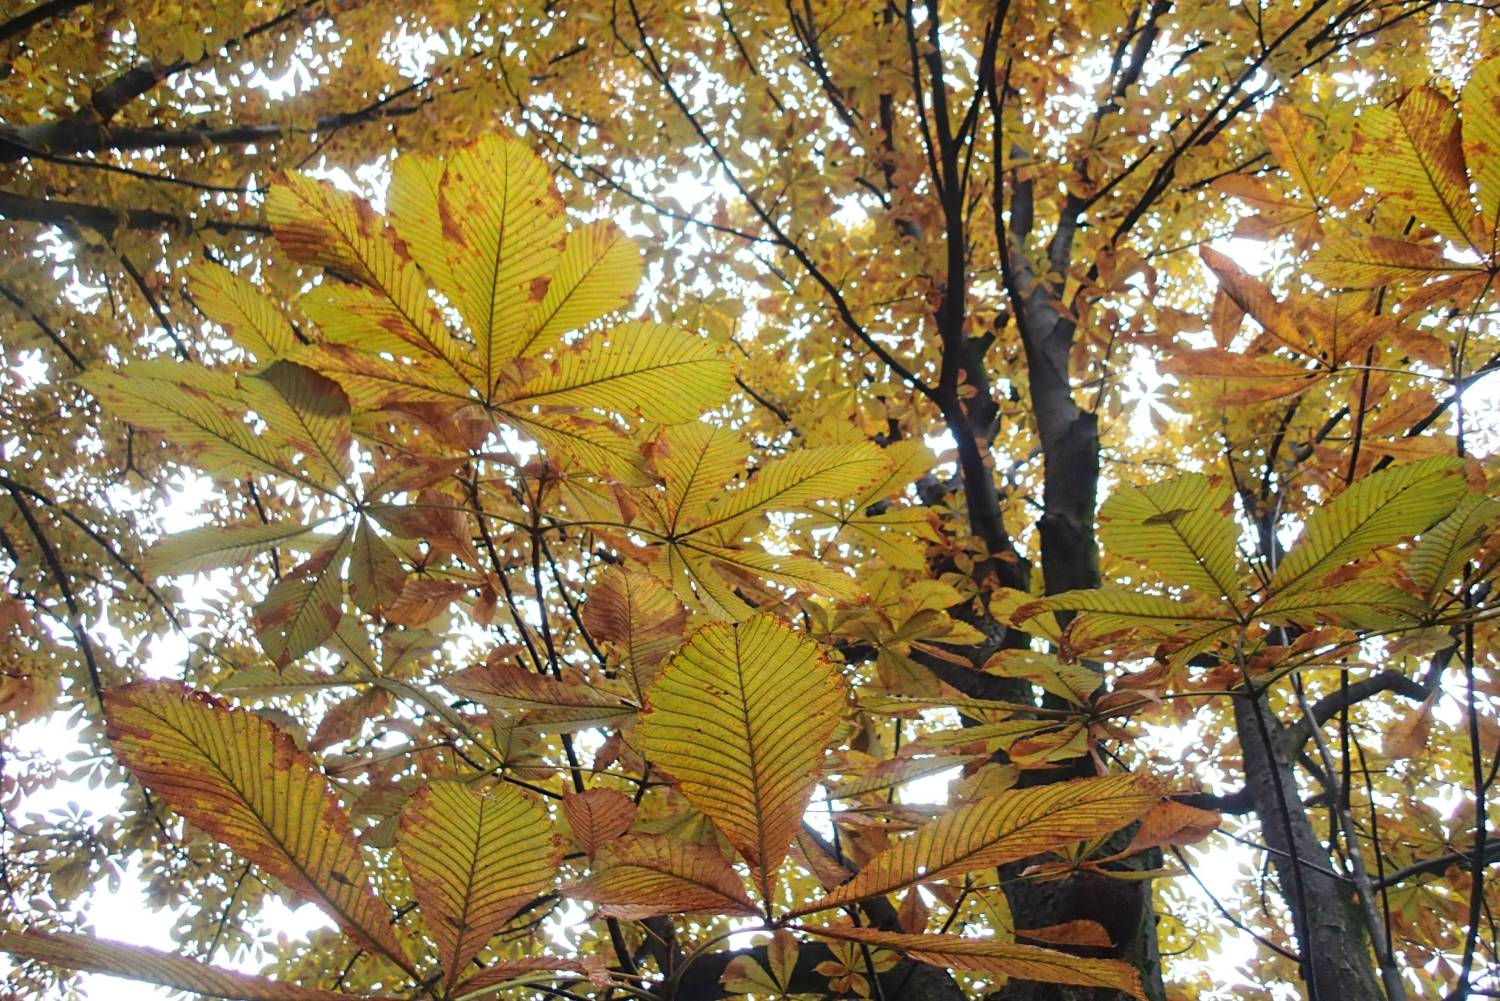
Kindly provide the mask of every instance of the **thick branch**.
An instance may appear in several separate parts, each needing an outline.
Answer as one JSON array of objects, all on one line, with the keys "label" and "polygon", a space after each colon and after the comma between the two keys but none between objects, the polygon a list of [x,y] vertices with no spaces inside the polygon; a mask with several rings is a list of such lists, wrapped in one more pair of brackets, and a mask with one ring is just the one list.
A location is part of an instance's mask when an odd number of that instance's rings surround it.
[{"label": "thick branch", "polygon": [[77,225],[110,237],[118,228],[148,230],[172,229],[185,232],[208,230],[221,233],[240,232],[268,234],[270,228],[262,224],[222,219],[196,219],[151,209],[127,208],[118,209],[102,206],[71,202],[30,198],[10,192],[0,191],[0,218],[66,227]]}]

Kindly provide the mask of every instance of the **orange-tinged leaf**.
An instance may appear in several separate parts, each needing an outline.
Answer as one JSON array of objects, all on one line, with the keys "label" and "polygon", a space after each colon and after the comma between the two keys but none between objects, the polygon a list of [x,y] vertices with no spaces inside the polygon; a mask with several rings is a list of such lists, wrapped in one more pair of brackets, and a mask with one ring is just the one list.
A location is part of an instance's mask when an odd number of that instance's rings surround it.
[{"label": "orange-tinged leaf", "polygon": [[480,991],[518,982],[522,984],[529,983],[528,976],[542,973],[551,974],[546,981],[556,980],[558,974],[573,973],[599,987],[607,987],[612,980],[602,957],[585,955],[571,958],[559,958],[544,956],[533,956],[500,961],[486,967],[454,988],[453,994],[457,997],[469,997]]},{"label": "orange-tinged leaf", "polygon": [[1086,959],[1039,947],[945,934],[910,935],[865,928],[807,928],[808,933],[904,952],[913,959],[936,966],[1027,980],[1118,990],[1144,1001],[1145,995],[1138,971],[1128,963],[1118,960]]},{"label": "orange-tinged leaf", "polygon": [[501,784],[483,792],[456,780],[441,780],[422,787],[402,811],[397,844],[425,921],[436,942],[450,985],[463,973],[466,965],[517,911],[551,883],[560,851],[546,811],[513,786]]},{"label": "orange-tinged leaf", "polygon": [[1457,111],[1445,95],[1431,86],[1420,85],[1407,92],[1394,111],[1381,108],[1367,109],[1361,117],[1356,165],[1372,187],[1417,217],[1419,221],[1464,247],[1474,246],[1476,213],[1469,192],[1469,183]]},{"label": "orange-tinged leaf", "polygon": [[679,645],[687,614],[671,591],[646,574],[611,567],[593,586],[580,616],[593,639],[615,645],[637,696],[642,696],[653,680],[659,663]]},{"label": "orange-tinged leaf", "polygon": [[648,710],[638,723],[638,744],[651,763],[669,774],[679,791],[707,816],[756,871],[762,894],[769,899],[773,873],[784,859],[812,793],[824,748],[845,705],[845,683],[815,643],[770,616],[760,615],[738,625],[712,624],[700,629],[662,671],[647,696]]},{"label": "orange-tinged leaf", "polygon": [[904,838],[863,866],[860,873],[822,898],[794,909],[793,914],[807,914],[867,897],[894,892],[919,883],[947,879],[1064,847],[1080,840],[1119,830],[1146,812],[1161,796],[1153,781],[1137,775],[1115,775],[1009,791],[959,807]]},{"label": "orange-tinged leaf", "polygon": [[411,967],[393,933],[389,911],[374,894],[347,814],[340,808],[333,791],[310,757],[298,749],[290,736],[256,714],[229,708],[217,699],[167,681],[145,681],[106,691],[107,734],[118,758],[142,782],[189,821],[329,913],[363,945],[387,956],[409,971]]},{"label": "orange-tinged leaf", "polygon": [[617,697],[585,684],[561,681],[506,664],[483,664],[461,670],[443,679],[443,685],[450,690],[496,708],[527,712],[527,723],[558,724],[573,728],[605,724],[617,725],[634,714],[636,709]]},{"label": "orange-tinged leaf", "polygon": [[252,624],[264,650],[280,668],[319,647],[333,632],[342,616],[342,592],[339,573],[343,550],[350,533],[347,527],[337,536],[325,543],[314,554],[272,586],[265,598],[255,607]]},{"label": "orange-tinged leaf", "polygon": [[389,324],[393,332],[422,353],[432,357],[464,381],[474,368],[463,347],[448,329],[429,294],[425,278],[400,238],[366,202],[309,177],[293,174],[272,186],[266,202],[266,216],[280,245],[293,258],[330,269],[382,294],[390,305]]},{"label": "orange-tinged leaf", "polygon": [[1085,919],[1079,919],[1054,925],[1031,929],[1016,929],[1015,936],[1053,945],[1105,948],[1113,948],[1113,943],[1107,930],[1098,922]]},{"label": "orange-tinged leaf", "polygon": [[1417,756],[1426,748],[1431,728],[1432,714],[1440,689],[1435,688],[1421,704],[1409,710],[1386,729],[1382,742],[1383,751],[1392,759],[1403,759]]},{"label": "orange-tinged leaf", "polygon": [[1339,241],[1325,246],[1309,264],[1309,271],[1321,280],[1337,288],[1372,289],[1394,283],[1420,284],[1431,278],[1456,271],[1470,269],[1447,259],[1435,248],[1377,235]]},{"label": "orange-tinged leaf", "polygon": [[1207,837],[1217,829],[1221,819],[1218,812],[1194,807],[1169,799],[1164,799],[1147,811],[1130,844],[1121,854],[1126,856],[1155,847],[1167,845],[1178,846],[1195,843]]},{"label": "orange-tinged leaf", "polygon": [[635,819],[637,805],[627,794],[615,789],[597,788],[579,792],[569,792],[565,794],[562,805],[562,812],[568,823],[574,842],[586,853],[592,856],[604,845],[627,832]]},{"label": "orange-tinged leaf", "polygon": [[601,849],[590,876],[561,888],[564,896],[595,902],[603,915],[631,919],[677,913],[752,915],[757,911],[746,894],[742,879],[715,848],[691,844],[667,835],[629,835]]},{"label": "orange-tinged leaf", "polygon": [[244,1001],[351,1001],[352,995],[297,985],[237,971],[222,969],[155,949],[80,935],[52,932],[28,931],[24,932],[0,932],[0,952],[65,968],[128,978],[205,997]]}]

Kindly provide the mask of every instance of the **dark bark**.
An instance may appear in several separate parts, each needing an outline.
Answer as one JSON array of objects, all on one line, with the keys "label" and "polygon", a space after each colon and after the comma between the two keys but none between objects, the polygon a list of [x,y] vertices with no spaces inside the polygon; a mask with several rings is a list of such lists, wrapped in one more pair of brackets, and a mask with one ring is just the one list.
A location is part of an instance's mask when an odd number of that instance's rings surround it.
[{"label": "dark bark", "polygon": [[1233,699],[1236,726],[1241,746],[1247,790],[1253,802],[1284,897],[1292,914],[1299,950],[1304,959],[1303,975],[1314,1001],[1383,1001],[1384,994],[1376,979],[1368,931],[1358,911],[1352,885],[1334,876],[1329,853],[1318,837],[1297,795],[1296,777],[1290,763],[1293,756],[1287,734],[1262,697],[1255,700],[1247,697]]},{"label": "dark bark", "polygon": [[195,219],[150,209],[117,208],[54,200],[29,198],[9,192],[0,192],[0,219],[27,221],[63,227],[81,226],[108,236],[120,228],[132,229],[193,231],[210,230],[223,233],[232,232],[269,233],[269,228],[262,224],[220,219]]},{"label": "dark bark", "polygon": [[47,0],[11,18],[0,25],[0,43],[25,34],[33,27],[51,18],[62,16],[83,5],[90,0]]}]

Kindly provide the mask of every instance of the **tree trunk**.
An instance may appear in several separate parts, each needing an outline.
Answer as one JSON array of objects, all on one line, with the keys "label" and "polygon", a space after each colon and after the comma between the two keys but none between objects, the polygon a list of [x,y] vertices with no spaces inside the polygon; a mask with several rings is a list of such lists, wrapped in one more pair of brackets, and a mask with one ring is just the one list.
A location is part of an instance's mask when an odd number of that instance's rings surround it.
[{"label": "tree trunk", "polygon": [[1243,755],[1246,786],[1266,840],[1284,899],[1291,913],[1302,962],[1302,975],[1312,1001],[1385,1001],[1376,978],[1368,931],[1359,914],[1351,884],[1333,875],[1331,856],[1317,836],[1300,801],[1285,731],[1261,695],[1255,701],[1238,694],[1234,699],[1235,720]]}]

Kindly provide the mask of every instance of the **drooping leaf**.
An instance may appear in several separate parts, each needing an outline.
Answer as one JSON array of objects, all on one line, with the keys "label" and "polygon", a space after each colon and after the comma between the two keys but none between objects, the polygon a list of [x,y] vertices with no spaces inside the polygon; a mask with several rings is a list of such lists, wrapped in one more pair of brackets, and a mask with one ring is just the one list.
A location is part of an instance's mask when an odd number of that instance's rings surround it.
[{"label": "drooping leaf", "polygon": [[274,522],[221,526],[205,526],[166,536],[150,547],[142,570],[149,577],[202,572],[242,562],[269,547],[303,540],[315,526],[292,522]]},{"label": "drooping leaf", "polygon": [[263,719],[172,682],[146,680],[105,691],[108,736],[119,760],[145,785],[195,825],[329,913],[352,937],[407,969],[411,967],[393,933],[389,911],[374,894],[348,818],[323,775],[306,753],[298,750],[290,736]]},{"label": "drooping leaf", "polygon": [[807,914],[868,897],[897,891],[922,882],[939,881],[1061,848],[1080,840],[1118,830],[1139,817],[1161,797],[1153,782],[1138,775],[1118,775],[1101,778],[1084,779],[1007,792],[958,807],[939,819],[904,838],[866,863],[855,877],[818,900],[792,909],[792,914]]},{"label": "drooping leaf", "polygon": [[501,784],[483,792],[456,780],[440,780],[420,788],[402,812],[396,844],[414,888],[423,918],[438,945],[448,984],[456,982],[470,961],[517,911],[551,883],[559,851],[547,812],[513,786]]},{"label": "drooping leaf", "polygon": [[596,903],[603,915],[631,919],[678,913],[753,915],[757,911],[745,892],[743,882],[726,859],[711,847],[689,844],[668,836],[643,834],[624,837],[601,849],[589,876],[562,888],[563,895]]},{"label": "drooping leaf", "polygon": [[663,669],[647,696],[648,708],[638,726],[638,742],[650,761],[670,775],[679,791],[706,815],[752,866],[764,896],[769,898],[773,875],[788,850],[814,786],[819,763],[844,704],[844,683],[815,643],[769,616],[758,616],[738,625],[713,624],[700,629]]},{"label": "drooping leaf", "polygon": [[24,932],[0,932],[0,952],[61,967],[127,978],[207,997],[241,1001],[348,1001],[353,995],[299,986],[294,983],[216,967],[151,948],[79,935],[31,930]]},{"label": "drooping leaf", "polygon": [[1146,997],[1138,971],[1128,963],[1119,960],[1087,959],[1044,948],[948,934],[911,935],[868,928],[807,928],[811,934],[901,951],[916,960],[936,966],[1048,983],[1075,985],[1120,991],[1144,1001]]}]

